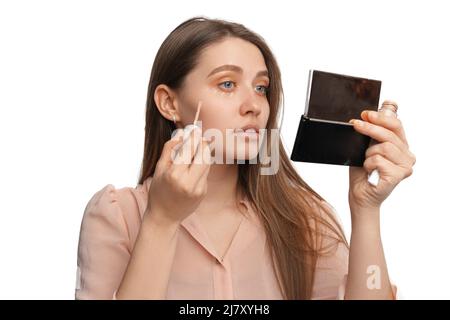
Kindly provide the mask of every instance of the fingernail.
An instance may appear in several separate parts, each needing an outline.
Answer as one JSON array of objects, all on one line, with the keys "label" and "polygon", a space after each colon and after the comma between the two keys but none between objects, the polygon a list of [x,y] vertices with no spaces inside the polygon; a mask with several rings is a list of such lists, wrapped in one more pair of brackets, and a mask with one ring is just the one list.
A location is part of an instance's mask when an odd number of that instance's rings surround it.
[{"label": "fingernail", "polygon": [[361,113],[361,117],[363,118],[368,115],[368,111],[366,110]]},{"label": "fingernail", "polygon": [[353,123],[354,125],[359,126],[363,124],[363,122],[359,120],[354,120]]},{"label": "fingernail", "polygon": [[390,109],[383,109],[379,112],[382,112],[385,116],[392,117],[397,117],[397,114]]}]

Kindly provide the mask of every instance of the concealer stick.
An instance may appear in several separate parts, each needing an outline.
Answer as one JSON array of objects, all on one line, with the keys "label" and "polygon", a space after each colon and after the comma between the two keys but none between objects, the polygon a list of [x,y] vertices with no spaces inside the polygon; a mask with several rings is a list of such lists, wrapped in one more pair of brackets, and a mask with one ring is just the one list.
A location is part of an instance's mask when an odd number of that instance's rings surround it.
[{"label": "concealer stick", "polygon": [[197,124],[202,104],[202,101],[199,101],[195,117],[193,123],[186,126],[184,130],[185,130],[183,137],[184,138],[182,139],[186,141],[189,137],[190,133],[195,129],[200,127]]},{"label": "concealer stick", "polygon": [[193,125],[197,125],[196,124],[198,120],[199,116],[202,105],[202,101],[199,101],[198,106],[198,107],[195,117],[193,124]]}]

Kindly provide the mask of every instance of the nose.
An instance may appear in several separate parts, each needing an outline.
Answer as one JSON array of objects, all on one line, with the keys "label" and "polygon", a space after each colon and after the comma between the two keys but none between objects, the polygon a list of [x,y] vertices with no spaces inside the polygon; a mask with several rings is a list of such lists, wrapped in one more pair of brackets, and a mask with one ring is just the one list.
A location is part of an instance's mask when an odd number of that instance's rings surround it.
[{"label": "nose", "polygon": [[261,112],[261,107],[259,99],[261,99],[258,95],[254,88],[247,88],[244,94],[242,103],[240,107],[240,113],[243,117],[244,116],[250,113],[250,114],[254,114],[254,116],[258,116]]}]

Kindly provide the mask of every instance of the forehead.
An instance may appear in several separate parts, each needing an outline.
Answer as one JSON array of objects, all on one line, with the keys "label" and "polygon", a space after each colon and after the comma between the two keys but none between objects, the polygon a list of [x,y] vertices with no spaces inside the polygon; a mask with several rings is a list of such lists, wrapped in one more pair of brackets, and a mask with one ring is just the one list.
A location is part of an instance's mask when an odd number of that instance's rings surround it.
[{"label": "forehead", "polygon": [[244,73],[248,73],[253,76],[255,74],[259,71],[267,69],[265,63],[262,53],[254,44],[239,38],[228,38],[220,42],[216,43],[209,46],[200,54],[197,67],[198,71],[206,76],[210,71],[219,66],[227,64],[240,66],[244,71]]}]

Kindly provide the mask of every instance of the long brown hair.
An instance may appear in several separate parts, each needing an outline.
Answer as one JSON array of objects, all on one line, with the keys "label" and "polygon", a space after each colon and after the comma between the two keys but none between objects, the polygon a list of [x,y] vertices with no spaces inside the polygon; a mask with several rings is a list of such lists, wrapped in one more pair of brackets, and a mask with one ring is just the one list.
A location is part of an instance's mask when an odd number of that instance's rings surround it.
[{"label": "long brown hair", "polygon": [[[279,171],[272,175],[260,175],[261,164],[239,164],[238,192],[247,197],[263,223],[270,248],[273,263],[284,299],[311,299],[316,264],[318,256],[325,253],[321,235],[329,234],[336,242],[346,242],[344,234],[339,224],[330,212],[318,209],[323,198],[303,181],[291,164],[280,140],[279,147]],[[175,125],[160,114],[154,100],[155,89],[160,84],[165,84],[174,90],[181,87],[186,76],[196,65],[200,54],[206,47],[229,37],[241,38],[257,46],[263,55],[269,74],[270,82],[267,97],[270,107],[270,113],[267,125],[267,140],[270,141],[271,129],[276,129],[279,116],[279,108],[283,103],[283,93],[280,71],[274,56],[263,38],[240,24],[221,20],[195,17],[184,22],[174,29],[164,41],[157,53],[152,69],[147,93],[145,138],[143,160],[139,181],[140,185],[149,177],[153,176],[157,162],[160,158],[164,143],[170,139]]]}]

